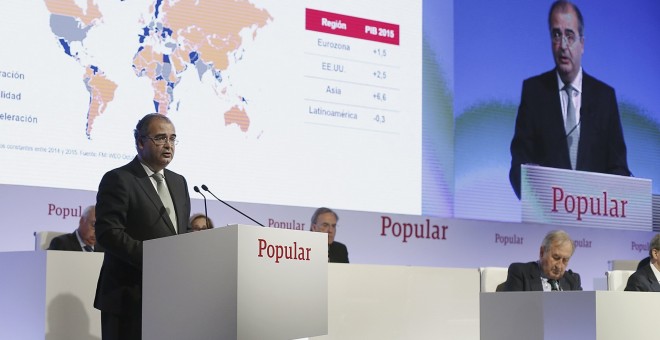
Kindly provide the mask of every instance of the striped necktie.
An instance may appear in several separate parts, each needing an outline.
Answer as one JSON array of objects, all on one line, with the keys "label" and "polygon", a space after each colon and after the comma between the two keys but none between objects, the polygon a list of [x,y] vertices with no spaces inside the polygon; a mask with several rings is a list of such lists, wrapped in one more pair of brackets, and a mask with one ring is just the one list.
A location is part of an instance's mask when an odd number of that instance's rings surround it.
[{"label": "striped necktie", "polygon": [[552,292],[553,291],[561,291],[561,288],[559,286],[558,281],[553,279],[549,279],[548,282],[550,284]]}]

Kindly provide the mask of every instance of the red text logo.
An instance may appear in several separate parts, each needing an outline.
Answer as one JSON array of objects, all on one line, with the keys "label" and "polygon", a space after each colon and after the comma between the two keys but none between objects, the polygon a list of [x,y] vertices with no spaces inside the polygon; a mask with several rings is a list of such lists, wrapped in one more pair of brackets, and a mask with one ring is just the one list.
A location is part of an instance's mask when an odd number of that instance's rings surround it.
[{"label": "red text logo", "polygon": [[312,248],[299,246],[294,240],[293,245],[277,245],[269,244],[265,239],[258,239],[258,257],[263,257],[265,256],[271,259],[275,258],[275,263],[280,263],[280,260],[284,259],[289,260],[306,261],[310,261],[310,255]]},{"label": "red text logo", "polygon": [[576,214],[576,220],[581,221],[584,215],[600,216],[618,218],[626,218],[625,210],[628,200],[609,198],[607,191],[603,191],[601,196],[596,196],[578,195],[567,193],[560,187],[552,186],[552,213],[560,212],[570,214]]},{"label": "red text logo", "polygon": [[446,231],[449,227],[445,225],[440,226],[430,223],[430,219],[427,218],[424,223],[413,223],[393,221],[389,216],[381,216],[382,223],[381,226],[381,236],[385,236],[390,235],[397,238],[402,238],[402,242],[406,243],[409,238],[423,239],[446,240]]}]

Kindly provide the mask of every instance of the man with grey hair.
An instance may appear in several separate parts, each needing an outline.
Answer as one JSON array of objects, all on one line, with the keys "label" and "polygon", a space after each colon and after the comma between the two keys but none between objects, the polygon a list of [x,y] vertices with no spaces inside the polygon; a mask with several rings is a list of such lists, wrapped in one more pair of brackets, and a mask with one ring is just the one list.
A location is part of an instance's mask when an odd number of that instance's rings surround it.
[{"label": "man with grey hair", "polygon": [[311,231],[327,233],[328,235],[328,262],[341,263],[349,263],[347,247],[342,243],[335,241],[336,229],[337,228],[338,216],[333,210],[325,207],[317,208],[311,219]]},{"label": "man with grey hair", "polygon": [[539,260],[526,263],[513,263],[509,266],[507,279],[503,285],[503,291],[555,291],[582,290],[580,276],[570,270],[566,271],[570,259],[574,252],[574,244],[569,235],[564,230],[556,230],[550,232],[546,235],[540,248],[540,253]]},{"label": "man with grey hair", "polygon": [[96,244],[96,241],[94,225],[96,220],[95,213],[95,206],[92,205],[85,208],[80,218],[78,227],[74,232],[58,236],[52,239],[47,250],[77,251],[92,252],[103,252],[102,248]]},{"label": "man with grey hair", "polygon": [[631,275],[628,280],[625,291],[635,291],[656,292],[660,292],[660,283],[657,278],[660,278],[660,234],[656,234],[650,242],[649,253],[650,263],[639,267],[636,272]]}]

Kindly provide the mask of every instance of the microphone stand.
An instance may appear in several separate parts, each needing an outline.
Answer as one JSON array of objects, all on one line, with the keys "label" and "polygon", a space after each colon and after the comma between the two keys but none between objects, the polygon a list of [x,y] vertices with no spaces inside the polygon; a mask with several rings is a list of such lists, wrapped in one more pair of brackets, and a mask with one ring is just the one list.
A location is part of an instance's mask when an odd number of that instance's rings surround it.
[{"label": "microphone stand", "polygon": [[262,227],[264,227],[264,225],[255,220],[249,216],[245,214],[219,198],[210,191],[206,185],[202,184],[201,187],[204,191],[206,191],[219,201],[250,220],[255,223]]},{"label": "microphone stand", "polygon": [[195,191],[201,195],[203,195],[202,196],[204,200],[204,206],[205,224],[207,230],[209,227],[208,219],[207,206],[207,201],[205,195],[201,192],[197,186],[194,186],[194,191]]}]

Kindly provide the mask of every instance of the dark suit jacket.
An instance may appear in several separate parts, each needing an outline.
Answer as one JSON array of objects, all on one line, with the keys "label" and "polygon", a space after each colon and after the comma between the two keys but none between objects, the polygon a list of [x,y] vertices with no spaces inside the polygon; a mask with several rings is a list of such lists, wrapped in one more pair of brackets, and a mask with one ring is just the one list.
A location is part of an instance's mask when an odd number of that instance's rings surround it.
[{"label": "dark suit jacket", "polygon": [[[81,246],[76,235],[76,230],[75,232],[58,236],[52,239],[47,250],[79,251],[83,251]],[[103,252],[103,248],[99,245],[97,243],[94,247],[94,252]]]},{"label": "dark suit jacket", "polygon": [[[524,263],[514,263],[509,266],[508,271],[507,279],[504,284],[503,291],[543,291],[543,288],[541,278],[542,271],[537,261]],[[570,270],[567,270],[559,281],[559,284],[563,291],[576,290],[582,290],[580,276]]]},{"label": "dark suit jacket", "polygon": [[[105,253],[96,292],[94,306],[101,311],[116,314],[130,315],[126,310],[141,311],[142,283],[142,241],[152,239],[176,235],[173,225],[152,183],[137,158],[129,163],[106,173],[100,183],[97,196],[95,229],[98,243],[104,247]],[[170,191],[177,215],[179,233],[185,233],[190,213],[190,199],[185,177],[165,169],[165,180]]]},{"label": "dark suit jacket", "polygon": [[624,291],[633,291],[656,292],[660,292],[660,285],[650,266],[651,266],[651,263],[639,269],[628,278],[627,284]]},{"label": "dark suit jacket", "polygon": [[333,243],[329,244],[328,249],[328,256],[329,262],[334,263],[349,263],[347,247],[343,244],[339,242],[335,241]]},{"label": "dark suit jacket", "polygon": [[[509,178],[516,195],[520,198],[520,164],[533,164],[548,167],[571,169],[569,152],[562,114],[556,71],[552,70],[524,81],[515,127],[515,131],[510,148],[512,158]],[[613,174],[625,176],[631,175],[627,162],[627,152],[622,130],[615,92],[613,88],[583,72],[580,136],[578,149],[576,170]]]},{"label": "dark suit jacket", "polygon": [[638,270],[645,266],[648,266],[650,263],[650,256],[647,256],[638,263],[636,270]]}]

